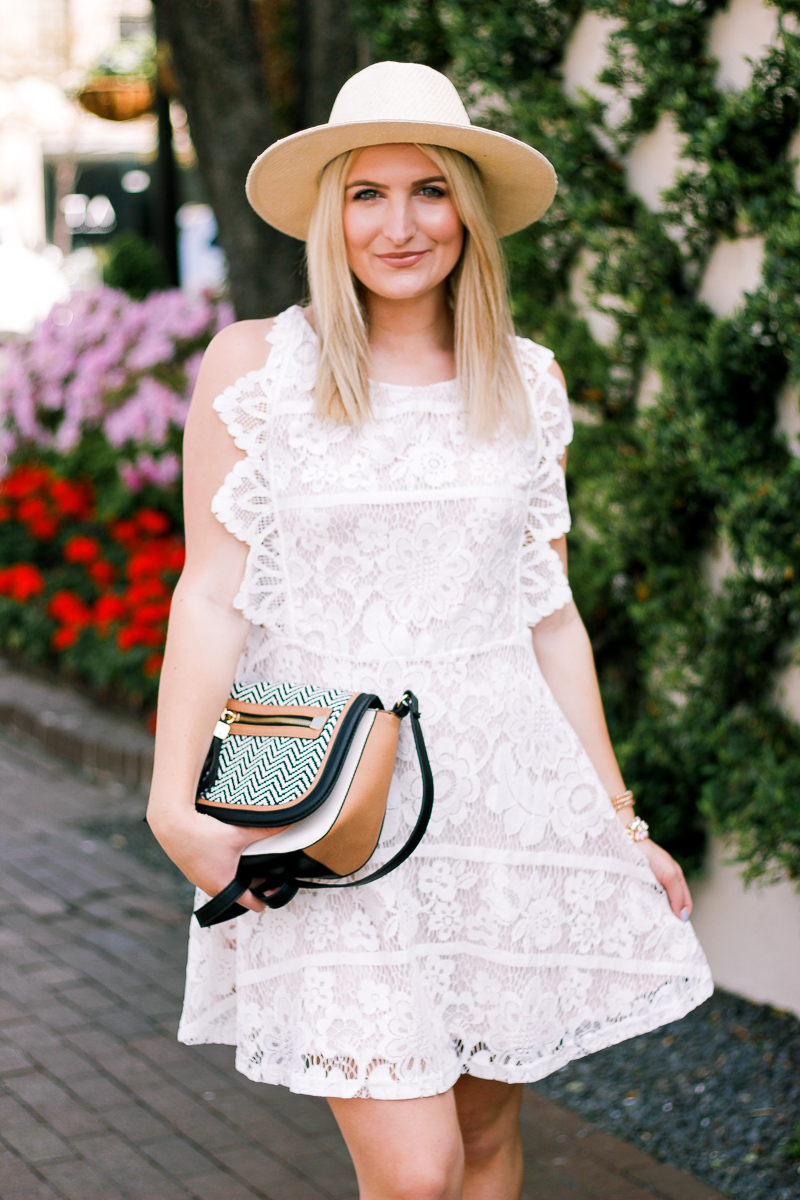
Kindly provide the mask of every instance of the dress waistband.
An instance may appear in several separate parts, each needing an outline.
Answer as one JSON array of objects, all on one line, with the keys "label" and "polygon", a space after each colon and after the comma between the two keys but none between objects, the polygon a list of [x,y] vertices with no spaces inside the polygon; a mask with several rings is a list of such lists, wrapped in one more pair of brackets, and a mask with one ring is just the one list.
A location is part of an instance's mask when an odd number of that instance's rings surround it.
[{"label": "dress waistband", "polygon": [[421,649],[419,653],[405,653],[363,656],[355,655],[329,647],[313,646],[304,640],[269,634],[264,649],[270,657],[279,655],[283,651],[294,653],[301,652],[313,658],[361,667],[368,667],[374,670],[394,665],[429,664],[440,662],[461,661],[511,649],[520,649],[532,652],[533,648],[530,630],[526,629],[512,637],[484,643],[478,646],[459,647],[445,651],[434,651]]}]

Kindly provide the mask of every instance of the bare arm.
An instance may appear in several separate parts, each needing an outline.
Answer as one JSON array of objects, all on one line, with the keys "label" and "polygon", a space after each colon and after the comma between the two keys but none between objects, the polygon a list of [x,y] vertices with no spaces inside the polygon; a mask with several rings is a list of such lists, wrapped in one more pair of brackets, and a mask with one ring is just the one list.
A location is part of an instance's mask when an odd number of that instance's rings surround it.
[{"label": "bare arm", "polygon": [[[240,851],[261,833],[226,825],[196,812],[193,805],[197,782],[215,724],[226,701],[250,624],[232,605],[244,572],[247,547],[226,531],[210,510],[211,499],[236,461],[242,457],[212,406],[215,397],[242,375],[263,365],[269,348],[264,342],[269,323],[254,321],[230,326],[214,339],[203,360],[186,427],[184,443],[184,489],[186,537],[186,563],[173,598],[159,692],[154,771],[147,818],[156,839],[187,877],[209,894],[214,894],[233,879]],[[248,892],[240,902],[257,911],[265,906]]]},{"label": "bare arm", "polygon": [[[577,735],[609,795],[619,794],[626,789],[610,740],[603,709],[590,640],[574,602],[570,603],[542,620],[532,629],[534,648],[541,671],[559,706]],[[686,910],[691,914],[692,900],[680,867],[668,854],[651,839],[638,844],[647,857],[655,876],[666,890],[673,910],[678,917]],[[566,573],[567,567],[566,536],[550,543],[561,559]],[[627,807],[617,815],[626,826],[633,818],[633,810]],[[551,371],[564,382],[560,370],[554,363]],[[566,454],[561,465],[566,467]]]}]

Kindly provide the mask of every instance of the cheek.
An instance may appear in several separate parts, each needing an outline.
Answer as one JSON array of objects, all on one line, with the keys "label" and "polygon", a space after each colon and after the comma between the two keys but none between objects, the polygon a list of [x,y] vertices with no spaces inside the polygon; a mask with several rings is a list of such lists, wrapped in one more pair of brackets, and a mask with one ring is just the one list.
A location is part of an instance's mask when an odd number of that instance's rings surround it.
[{"label": "cheek", "polygon": [[375,235],[374,219],[366,207],[355,204],[345,204],[343,211],[343,228],[348,250],[357,251],[368,246]]},{"label": "cheek", "polygon": [[453,207],[442,207],[429,210],[429,218],[426,224],[426,231],[439,242],[444,245],[451,244],[460,248],[463,238],[463,225],[457,213]]}]

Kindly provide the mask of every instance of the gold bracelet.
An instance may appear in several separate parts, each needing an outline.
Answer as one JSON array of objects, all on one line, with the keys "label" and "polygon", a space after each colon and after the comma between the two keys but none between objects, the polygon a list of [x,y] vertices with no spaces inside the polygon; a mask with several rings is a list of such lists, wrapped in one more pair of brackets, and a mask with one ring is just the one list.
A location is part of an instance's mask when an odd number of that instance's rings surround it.
[{"label": "gold bracelet", "polygon": [[615,811],[619,811],[627,807],[632,807],[635,803],[635,799],[631,790],[626,790],[625,792],[615,795],[609,797]]}]

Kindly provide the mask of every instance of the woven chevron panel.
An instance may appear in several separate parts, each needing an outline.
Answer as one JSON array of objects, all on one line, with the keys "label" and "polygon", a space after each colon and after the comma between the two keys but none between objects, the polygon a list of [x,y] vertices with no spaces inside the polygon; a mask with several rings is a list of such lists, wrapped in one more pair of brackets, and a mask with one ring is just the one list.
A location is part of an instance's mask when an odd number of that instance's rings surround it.
[{"label": "woven chevron panel", "polygon": [[218,776],[215,784],[202,794],[202,799],[245,806],[270,806],[294,800],[308,790],[317,775],[337,721],[352,693],[288,684],[257,683],[250,685],[236,685],[232,694],[237,700],[260,704],[318,706],[333,709],[317,739],[282,736],[228,736],[221,744]]}]

